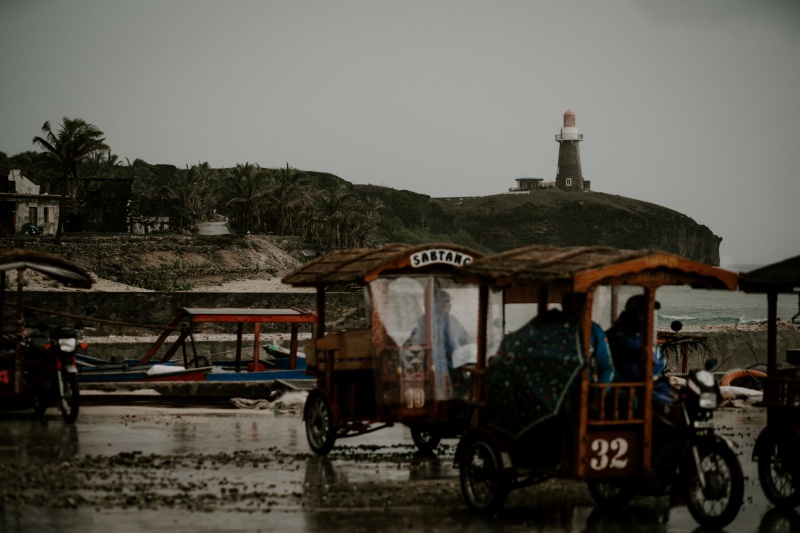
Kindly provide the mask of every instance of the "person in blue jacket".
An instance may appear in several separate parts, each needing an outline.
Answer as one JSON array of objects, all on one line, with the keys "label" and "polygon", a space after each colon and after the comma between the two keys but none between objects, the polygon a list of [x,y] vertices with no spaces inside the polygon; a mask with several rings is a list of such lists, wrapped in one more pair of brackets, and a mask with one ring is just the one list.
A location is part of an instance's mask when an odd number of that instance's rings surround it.
[{"label": "person in blue jacket", "polygon": [[[598,383],[611,383],[614,379],[615,371],[610,349],[605,333],[600,325],[593,321],[591,327],[591,339],[590,344],[591,354],[590,381]],[[570,292],[565,294],[562,298],[562,311],[566,314],[578,318],[581,311],[581,297],[575,293]]]},{"label": "person in blue jacket", "polygon": [[[644,345],[647,325],[647,300],[644,295],[634,295],[627,300],[625,308],[613,325],[606,333],[612,355],[618,382],[627,382],[644,381],[647,351]],[[653,376],[655,380],[653,391],[653,401],[657,404],[671,404],[675,399],[668,381],[663,375],[665,361],[660,349],[656,348],[652,353],[653,361]],[[660,309],[660,303],[655,301],[655,309]]]}]

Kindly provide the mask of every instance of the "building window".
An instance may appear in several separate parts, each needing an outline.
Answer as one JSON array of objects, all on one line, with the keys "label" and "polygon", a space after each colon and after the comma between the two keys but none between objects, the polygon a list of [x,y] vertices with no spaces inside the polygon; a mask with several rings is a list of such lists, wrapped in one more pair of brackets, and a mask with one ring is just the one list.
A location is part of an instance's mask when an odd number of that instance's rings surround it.
[{"label": "building window", "polygon": [[572,183],[572,182],[571,178],[566,178],[566,183],[564,184],[568,187],[570,187]]},{"label": "building window", "polygon": [[35,225],[37,225],[38,220],[37,211],[37,207],[29,207],[29,223]]},{"label": "building window", "polygon": [[49,222],[49,207],[44,207],[43,210],[43,221],[45,224]]}]

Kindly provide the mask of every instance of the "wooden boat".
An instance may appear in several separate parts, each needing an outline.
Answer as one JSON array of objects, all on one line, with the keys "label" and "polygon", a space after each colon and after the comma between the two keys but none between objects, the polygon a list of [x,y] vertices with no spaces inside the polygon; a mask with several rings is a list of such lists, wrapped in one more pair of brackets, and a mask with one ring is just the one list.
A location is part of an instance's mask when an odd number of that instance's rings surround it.
[{"label": "wooden boat", "polygon": [[205,381],[207,376],[211,369],[210,367],[197,368],[193,369],[187,369],[175,366],[175,370],[161,373],[151,373],[152,367],[142,369],[132,368],[127,370],[115,371],[111,370],[83,372],[79,373],[79,382],[86,383],[127,382],[162,382]]},{"label": "wooden boat", "polygon": [[[305,356],[297,352],[299,326],[303,324],[316,324],[317,314],[310,311],[294,309],[185,308],[181,308],[142,358],[138,360],[125,360],[120,363],[111,363],[101,359],[81,356],[83,363],[79,379],[83,382],[132,382],[197,381],[230,382],[312,379],[305,371]],[[233,360],[209,362],[205,356],[197,354],[194,341],[194,325],[201,323],[236,324],[236,354]],[[260,358],[260,325],[266,323],[287,323],[291,329],[290,349],[286,349],[273,345],[264,345],[265,355]],[[254,324],[253,360],[249,364],[242,361],[242,351],[244,324]],[[177,339],[159,356],[159,350],[176,331],[180,332]],[[181,350],[184,365],[180,366],[172,358]],[[154,367],[159,367],[159,373],[152,372]],[[171,371],[169,366],[174,366],[175,370]]]}]

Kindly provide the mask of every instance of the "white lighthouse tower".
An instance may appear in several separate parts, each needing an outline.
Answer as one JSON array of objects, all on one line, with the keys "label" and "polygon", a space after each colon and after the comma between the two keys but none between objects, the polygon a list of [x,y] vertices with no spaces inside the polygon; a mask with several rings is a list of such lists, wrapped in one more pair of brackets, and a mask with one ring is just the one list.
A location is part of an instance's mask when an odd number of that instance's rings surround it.
[{"label": "white lighthouse tower", "polygon": [[559,134],[556,134],[555,139],[559,144],[558,165],[556,179],[556,187],[563,190],[572,191],[584,191],[584,185],[580,158],[579,143],[583,140],[583,136],[576,127],[576,116],[572,110],[568,109],[563,116],[563,126]]}]

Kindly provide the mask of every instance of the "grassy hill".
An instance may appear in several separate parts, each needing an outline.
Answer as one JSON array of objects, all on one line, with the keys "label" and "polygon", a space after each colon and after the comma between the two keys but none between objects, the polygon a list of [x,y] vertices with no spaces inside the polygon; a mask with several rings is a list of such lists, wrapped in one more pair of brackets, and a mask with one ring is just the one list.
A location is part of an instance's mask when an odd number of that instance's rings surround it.
[{"label": "grassy hill", "polygon": [[606,245],[629,249],[656,248],[712,264],[718,264],[720,239],[707,227],[676,211],[650,203],[598,192],[567,192],[555,189],[540,190],[529,194],[503,194],[480,197],[450,198],[435,198],[407,191],[369,185],[356,185],[353,190],[360,196],[379,197],[386,207],[381,211],[381,229],[388,241],[412,243],[438,241],[457,243],[487,252],[497,252],[533,244],[547,244],[561,246]]}]

